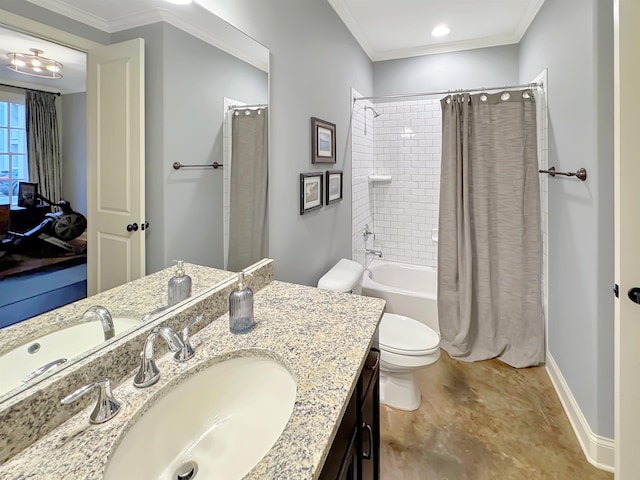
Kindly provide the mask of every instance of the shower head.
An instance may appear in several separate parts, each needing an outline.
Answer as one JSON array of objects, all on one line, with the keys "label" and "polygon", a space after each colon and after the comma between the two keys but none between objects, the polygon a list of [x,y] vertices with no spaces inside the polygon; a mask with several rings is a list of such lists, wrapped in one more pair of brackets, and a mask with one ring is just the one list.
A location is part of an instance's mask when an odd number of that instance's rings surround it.
[{"label": "shower head", "polygon": [[369,109],[374,113],[374,117],[372,118],[376,118],[381,115],[381,114],[377,112],[374,108],[369,106],[365,106],[365,112],[366,114],[366,110]]}]

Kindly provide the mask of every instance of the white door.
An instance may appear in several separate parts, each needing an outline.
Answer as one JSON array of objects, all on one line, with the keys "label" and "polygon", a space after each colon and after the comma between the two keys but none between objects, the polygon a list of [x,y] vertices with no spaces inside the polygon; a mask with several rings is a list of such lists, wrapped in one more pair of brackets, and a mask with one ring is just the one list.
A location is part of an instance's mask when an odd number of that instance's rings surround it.
[{"label": "white door", "polygon": [[640,304],[634,303],[629,296],[629,290],[640,286],[640,216],[638,209],[640,202],[640,143],[638,113],[640,109],[640,97],[637,92],[640,85],[640,30],[637,23],[640,18],[640,3],[636,0],[616,0],[614,13],[615,31],[615,173],[616,205],[615,209],[616,229],[616,268],[615,277],[620,292],[615,304],[615,372],[616,377],[615,408],[615,450],[616,480],[640,480]]},{"label": "white door", "polygon": [[144,192],[144,43],[141,38],[93,49],[88,52],[87,89],[87,204],[88,216],[87,294],[91,295],[139,278],[145,274],[145,238],[144,229],[145,215]]}]

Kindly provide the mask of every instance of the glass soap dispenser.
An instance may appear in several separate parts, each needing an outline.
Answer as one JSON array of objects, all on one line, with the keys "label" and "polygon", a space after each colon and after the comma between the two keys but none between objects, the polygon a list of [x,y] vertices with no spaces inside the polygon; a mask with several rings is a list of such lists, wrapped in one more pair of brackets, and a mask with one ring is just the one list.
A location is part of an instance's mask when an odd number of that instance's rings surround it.
[{"label": "glass soap dispenser", "polygon": [[170,307],[190,297],[191,295],[192,280],[190,276],[185,274],[184,263],[181,259],[177,261],[177,269],[174,276],[168,281],[168,306]]},{"label": "glass soap dispenser", "polygon": [[239,334],[247,332],[255,325],[253,308],[254,304],[253,297],[253,291],[244,284],[244,272],[238,272],[238,288],[230,293],[229,300],[229,323],[230,333]]}]

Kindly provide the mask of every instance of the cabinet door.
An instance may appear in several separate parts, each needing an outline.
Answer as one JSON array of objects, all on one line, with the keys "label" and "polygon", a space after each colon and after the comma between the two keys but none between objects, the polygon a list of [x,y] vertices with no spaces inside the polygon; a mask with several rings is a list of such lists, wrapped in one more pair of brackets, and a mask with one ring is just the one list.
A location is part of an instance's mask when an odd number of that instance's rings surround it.
[{"label": "cabinet door", "polygon": [[[358,411],[355,391],[351,398],[335,437],[332,445],[318,480],[335,480],[341,478],[342,475],[349,471],[348,467],[352,461],[353,454],[356,454],[356,465],[358,456],[357,442],[358,436]],[[357,475],[358,470],[357,465],[353,470]],[[351,479],[352,477],[343,477]]]},{"label": "cabinet door", "polygon": [[360,454],[361,480],[379,480],[379,474],[380,424],[379,403],[379,364],[380,352],[373,348],[368,357],[362,374],[363,386],[362,390],[364,397],[361,402],[360,407],[361,421],[359,427],[359,432],[360,438],[359,445],[361,450]]},{"label": "cabinet door", "polygon": [[337,477],[337,480],[359,480],[360,478],[358,466],[359,464],[359,454],[357,446],[358,429],[354,429],[352,437],[343,463],[340,471]]}]

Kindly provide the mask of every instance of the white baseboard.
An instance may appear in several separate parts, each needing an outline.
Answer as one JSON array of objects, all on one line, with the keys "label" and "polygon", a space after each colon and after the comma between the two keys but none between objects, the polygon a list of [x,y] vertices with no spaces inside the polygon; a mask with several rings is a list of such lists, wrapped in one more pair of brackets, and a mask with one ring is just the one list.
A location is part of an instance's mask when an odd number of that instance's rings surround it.
[{"label": "white baseboard", "polygon": [[558,395],[584,453],[589,463],[598,468],[610,472],[614,472],[614,440],[597,435],[592,431],[562,374],[551,354],[547,351],[546,358],[546,370]]}]

